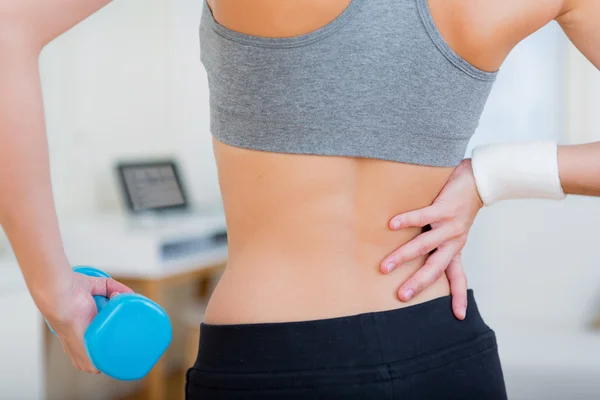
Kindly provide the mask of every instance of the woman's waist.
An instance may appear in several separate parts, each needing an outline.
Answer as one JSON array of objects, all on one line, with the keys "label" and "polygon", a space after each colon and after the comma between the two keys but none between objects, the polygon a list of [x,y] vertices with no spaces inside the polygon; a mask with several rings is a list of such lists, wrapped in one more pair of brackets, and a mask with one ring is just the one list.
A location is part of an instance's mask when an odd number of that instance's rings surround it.
[{"label": "woman's waist", "polygon": [[220,324],[297,321],[329,318],[396,309],[424,302],[450,293],[448,282],[444,276],[409,302],[400,302],[397,292],[401,285],[420,268],[424,265],[426,257],[420,257],[403,265],[390,274],[382,274],[378,265],[386,254],[380,254],[375,250],[363,251],[360,257],[355,257],[359,252],[333,246],[329,250],[316,252],[307,247],[302,251],[282,251],[273,245],[273,251],[266,250],[257,253],[243,252],[231,254],[225,271],[211,298],[206,316],[206,322]]},{"label": "woman's waist", "polygon": [[232,220],[228,220],[228,257],[230,269],[239,267],[246,268],[257,268],[261,265],[286,265],[290,270],[296,267],[305,268],[315,268],[320,271],[322,266],[328,269],[356,270],[361,273],[369,269],[379,271],[378,266],[388,255],[413,239],[424,231],[421,227],[413,227],[395,231],[388,228],[389,217],[385,219],[379,215],[370,220],[364,216],[350,216],[338,210],[328,215],[324,212],[313,210],[313,215],[308,210],[291,217],[274,213],[268,216]]}]

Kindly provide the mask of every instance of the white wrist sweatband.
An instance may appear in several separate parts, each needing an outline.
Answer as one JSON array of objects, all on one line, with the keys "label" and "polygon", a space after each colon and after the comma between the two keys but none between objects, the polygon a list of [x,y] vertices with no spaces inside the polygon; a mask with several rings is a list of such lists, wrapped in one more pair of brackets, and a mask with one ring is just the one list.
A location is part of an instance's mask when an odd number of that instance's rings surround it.
[{"label": "white wrist sweatband", "polygon": [[472,166],[478,191],[484,205],[489,206],[501,200],[516,199],[547,199],[560,200],[566,197],[561,185],[558,166],[557,143],[552,141],[538,141],[534,142],[526,142],[491,144],[474,148],[472,152]]}]

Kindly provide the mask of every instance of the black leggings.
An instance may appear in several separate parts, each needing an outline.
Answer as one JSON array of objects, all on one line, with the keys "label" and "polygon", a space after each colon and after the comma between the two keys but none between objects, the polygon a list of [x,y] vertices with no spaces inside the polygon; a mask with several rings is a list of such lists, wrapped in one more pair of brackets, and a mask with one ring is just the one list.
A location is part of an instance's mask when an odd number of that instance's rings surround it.
[{"label": "black leggings", "polygon": [[301,322],[236,325],[202,325],[199,352],[195,365],[187,371],[186,400],[239,399],[383,399],[424,400],[430,399],[505,400],[507,396],[494,332],[483,321],[470,289],[468,312],[464,322],[453,317],[450,296],[398,310],[369,313],[347,317]]}]

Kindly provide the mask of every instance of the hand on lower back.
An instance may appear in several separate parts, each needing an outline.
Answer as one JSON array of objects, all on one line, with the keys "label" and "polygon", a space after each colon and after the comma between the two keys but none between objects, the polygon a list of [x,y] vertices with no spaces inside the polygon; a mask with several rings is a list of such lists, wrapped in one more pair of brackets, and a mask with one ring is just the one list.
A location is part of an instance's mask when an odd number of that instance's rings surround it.
[{"label": "hand on lower back", "polygon": [[465,317],[467,302],[467,285],[460,254],[467,241],[468,234],[476,216],[483,205],[478,193],[471,166],[470,159],[465,159],[455,170],[440,193],[431,206],[394,216],[389,223],[390,228],[394,230],[417,226],[422,227],[431,226],[431,230],[421,234],[386,257],[381,265],[382,272],[387,273],[409,261],[434,251],[428,258],[424,266],[400,287],[398,295],[402,301],[407,301],[439,279],[445,271],[450,283],[454,313],[459,320]]},{"label": "hand on lower back", "polygon": [[86,352],[83,340],[86,329],[97,314],[97,308],[93,296],[102,296],[110,298],[120,293],[131,293],[132,289],[112,279],[90,277],[74,272],[70,276],[70,280],[62,284],[58,295],[50,302],[42,307],[44,316],[61,341],[64,350],[70,358],[74,366],[80,370],[91,373],[99,373],[91,363]]}]

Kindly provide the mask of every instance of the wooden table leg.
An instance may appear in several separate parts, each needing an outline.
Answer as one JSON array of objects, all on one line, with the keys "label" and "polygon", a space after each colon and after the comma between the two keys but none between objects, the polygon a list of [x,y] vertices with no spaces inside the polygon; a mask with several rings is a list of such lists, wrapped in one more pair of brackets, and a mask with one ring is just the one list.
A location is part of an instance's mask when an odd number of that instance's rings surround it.
[{"label": "wooden table leg", "polygon": [[198,282],[197,290],[197,294],[198,298],[202,298],[203,299],[207,297],[209,291],[209,287],[211,283],[211,281],[209,277],[202,277]]},{"label": "wooden table leg", "polygon": [[[167,400],[166,385],[166,363],[163,355],[146,377],[146,396],[143,398],[150,400]],[[161,305],[163,305],[163,289],[158,281],[148,280],[143,283],[142,294]]]}]

